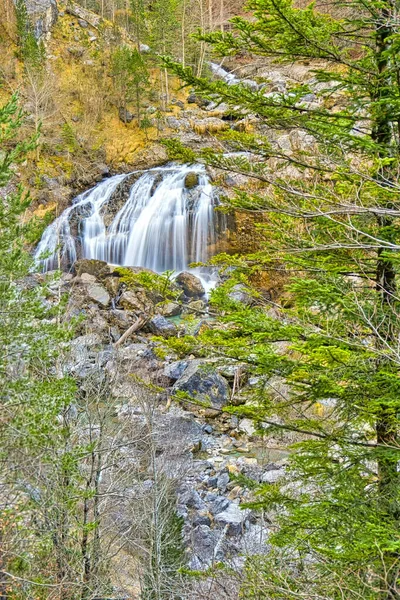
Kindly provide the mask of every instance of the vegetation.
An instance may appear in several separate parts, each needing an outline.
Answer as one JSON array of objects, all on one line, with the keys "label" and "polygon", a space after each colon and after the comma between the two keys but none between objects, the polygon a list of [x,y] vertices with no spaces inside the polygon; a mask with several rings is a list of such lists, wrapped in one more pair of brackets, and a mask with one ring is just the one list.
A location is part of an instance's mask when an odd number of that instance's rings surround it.
[{"label": "vegetation", "polygon": [[[280,429],[300,434],[291,459],[290,484],[261,487],[255,506],[280,513],[280,528],[274,539],[276,546],[287,550],[250,566],[245,598],[398,598],[399,454],[398,343],[398,247],[399,98],[397,50],[400,37],[394,5],[389,2],[354,2],[351,9],[340,11],[341,3],[331,3],[329,14],[322,14],[313,3],[301,10],[286,0],[261,0],[248,4],[256,19],[233,18],[233,32],[219,32],[198,36],[220,54],[231,55],[249,51],[259,57],[281,61],[318,60],[314,69],[320,103],[311,105],[304,97],[314,91],[301,84],[282,92],[253,91],[244,84],[232,85],[196,77],[192,70],[166,59],[166,64],[189,85],[205,96],[258,116],[268,128],[309,134],[312,144],[290,153],[273,145],[267,136],[229,131],[221,138],[231,150],[241,151],[238,158],[209,150],[202,155],[210,164],[256,178],[270,187],[267,194],[238,193],[232,205],[269,215],[263,226],[266,242],[262,252],[242,258],[239,273],[286,268],[292,308],[283,311],[284,320],[268,316],[263,308],[233,307],[218,294],[214,301],[224,312],[228,330],[205,332],[206,341],[242,362],[251,354],[250,368],[261,377],[258,407],[246,407],[243,412],[261,423],[265,434]],[[284,378],[290,387],[280,396],[267,386],[272,375]],[[284,340],[289,347],[282,357],[274,351],[274,342]],[[330,99],[335,99],[335,111],[328,108]],[[289,175],[289,164],[298,171]],[[251,161],[242,151],[251,152]],[[333,17],[337,8],[341,18]]]},{"label": "vegetation", "polygon": [[[0,45],[7,59],[1,68],[0,141],[0,381],[2,416],[0,420],[0,597],[9,600],[97,600],[127,593],[142,600],[236,600],[400,600],[400,360],[399,355],[400,185],[400,29],[397,3],[387,0],[332,0],[328,5],[280,0],[249,0],[247,7],[221,0],[91,0],[70,4],[48,40],[39,39],[25,0],[4,3],[7,27],[0,26]],[[251,253],[215,255],[210,261],[224,277],[205,305],[202,288],[183,292],[172,274],[118,267],[112,273],[100,262],[99,277],[90,273],[39,275],[28,250],[76,189],[85,189],[112,165],[123,163],[124,172],[132,171],[138,152],[162,137],[172,159],[192,163],[200,161],[212,168],[214,180],[230,188],[223,210],[245,214],[251,224]],[[235,452],[246,454],[238,418],[245,420],[246,436],[277,440],[291,455],[281,478],[249,480],[228,468],[222,485],[214,462],[201,482],[177,457],[182,444],[190,463],[204,451],[200,431],[215,436],[206,448],[212,454],[216,438],[233,440]],[[237,522],[235,482],[247,488],[246,504],[267,522],[270,535],[262,552],[242,554],[223,565],[216,561],[223,544],[244,525]],[[215,393],[218,403],[190,402],[199,422],[179,413],[182,427],[191,424],[201,441],[175,434],[168,449],[161,439],[170,434],[169,412],[172,396],[187,406],[204,383],[204,395]],[[215,543],[210,568],[190,570],[182,535],[194,545],[205,530],[204,553]],[[224,59],[236,74],[252,65],[254,80],[211,77],[208,60]],[[226,502],[235,519],[219,530],[202,497]],[[288,69],[290,64],[308,72],[302,82],[273,82],[273,72]],[[189,379],[194,395],[174,385],[192,359],[205,362]],[[192,212],[199,178],[196,170],[185,183]],[[177,327],[160,316],[150,333],[144,328],[157,312],[179,316]],[[80,204],[70,220],[72,234],[80,237]],[[32,197],[42,202],[43,220],[32,218]],[[177,495],[186,495],[186,505],[177,511]],[[121,181],[113,212],[125,191]],[[195,103],[194,117],[182,113]],[[147,155],[137,169],[149,168]],[[198,324],[192,313],[207,320]]]}]

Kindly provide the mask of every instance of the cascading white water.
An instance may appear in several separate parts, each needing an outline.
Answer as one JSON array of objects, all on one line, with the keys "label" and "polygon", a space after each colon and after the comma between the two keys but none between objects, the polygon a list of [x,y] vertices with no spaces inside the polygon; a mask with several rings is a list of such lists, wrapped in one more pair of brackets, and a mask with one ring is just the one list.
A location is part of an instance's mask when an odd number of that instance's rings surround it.
[{"label": "cascading white water", "polygon": [[[107,228],[104,219],[108,205],[119,184],[130,175],[117,175],[102,182],[92,189],[77,197],[73,205],[65,210],[45,231],[35,254],[36,260],[45,271],[69,264],[73,264],[78,257],[97,259],[120,265],[146,267],[158,272],[169,270],[177,272],[187,269],[190,262],[202,262],[208,259],[207,247],[215,242],[214,205],[216,201],[204,167],[200,165],[190,166],[184,165],[148,170],[132,185],[128,198]],[[199,183],[193,191],[185,188],[185,178],[190,173],[196,173]],[[75,237],[71,231],[71,219],[78,214],[78,233]]]}]

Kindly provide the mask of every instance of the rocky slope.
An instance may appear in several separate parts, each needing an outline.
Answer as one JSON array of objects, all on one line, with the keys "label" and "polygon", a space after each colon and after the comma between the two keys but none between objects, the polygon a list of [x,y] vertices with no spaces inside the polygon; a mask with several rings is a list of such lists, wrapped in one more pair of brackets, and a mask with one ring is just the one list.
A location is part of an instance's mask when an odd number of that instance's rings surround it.
[{"label": "rocky slope", "polygon": [[[251,421],[223,412],[224,407],[243,402],[247,390],[259,382],[247,378],[244,366],[234,362],[201,357],[196,351],[196,337],[203,327],[212,327],[201,282],[191,273],[183,273],[172,285],[174,301],[140,283],[140,274],[150,272],[137,268],[121,270],[101,261],[83,259],[76,263],[74,273],[64,274],[49,284],[48,306],[58,303],[62,293],[68,293],[69,298],[65,318],[80,317],[77,334],[72,342],[64,368],[76,379],[81,390],[90,385],[101,386],[107,379],[110,392],[109,402],[115,407],[116,418],[138,429],[144,417],[144,409],[139,397],[137,380],[156,386],[158,391],[154,396],[158,454],[163,457],[163,469],[172,474],[181,473],[176,488],[178,513],[184,520],[183,535],[188,564],[194,569],[205,569],[221,559],[228,560],[240,567],[244,554],[265,552],[268,530],[258,514],[240,508],[240,503],[251,499],[251,490],[237,477],[242,476],[258,482],[273,483],[284,474],[285,448],[269,440],[270,449],[260,445]],[[29,285],[34,285],[50,275],[32,275]],[[237,290],[235,298],[248,301],[244,290]],[[134,275],[129,285],[125,284],[127,271]],[[192,342],[192,348],[185,348],[188,334]],[[168,346],[170,340],[177,342]]]}]

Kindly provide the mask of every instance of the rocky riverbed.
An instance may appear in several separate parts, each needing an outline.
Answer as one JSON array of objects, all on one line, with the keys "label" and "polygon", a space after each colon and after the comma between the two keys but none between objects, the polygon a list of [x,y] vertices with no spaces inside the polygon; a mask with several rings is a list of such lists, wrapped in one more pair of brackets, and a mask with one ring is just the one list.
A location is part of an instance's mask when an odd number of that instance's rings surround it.
[{"label": "rocky riverbed", "polygon": [[[46,302],[52,306],[64,294],[68,294],[65,319],[78,318],[76,336],[71,343],[63,370],[73,376],[83,391],[88,384],[101,386],[106,379],[109,383],[109,401],[115,408],[115,420],[131,421],[133,429],[139,429],[144,409],[137,397],[138,381],[158,387],[153,395],[155,426],[157,430],[157,452],[163,459],[164,470],[176,478],[176,511],[183,519],[183,535],[188,564],[192,569],[206,569],[216,561],[231,560],[238,565],[246,553],[261,553],[267,550],[268,529],[261,514],[240,507],[241,503],[251,500],[251,481],[273,483],[285,474],[286,449],[275,441],[261,442],[251,420],[224,412],[224,407],[245,402],[246,391],[259,384],[258,379],[247,376],[245,365],[197,356],[190,350],[185,354],[164,346],[164,340],[179,339],[189,333],[194,340],[203,327],[211,327],[206,299],[201,281],[190,272],[180,274],[172,285],[175,300],[163,298],[160,293],[138,283],[128,286],[121,275],[121,269],[101,261],[82,259],[75,264],[74,271],[51,280],[52,274],[30,276],[29,284],[34,285],[50,277]],[[245,302],[251,301],[243,289],[233,291],[237,300]],[[151,275],[147,269],[129,268],[124,270],[136,275],[144,272]],[[194,315],[188,320],[182,318],[185,314]]]}]

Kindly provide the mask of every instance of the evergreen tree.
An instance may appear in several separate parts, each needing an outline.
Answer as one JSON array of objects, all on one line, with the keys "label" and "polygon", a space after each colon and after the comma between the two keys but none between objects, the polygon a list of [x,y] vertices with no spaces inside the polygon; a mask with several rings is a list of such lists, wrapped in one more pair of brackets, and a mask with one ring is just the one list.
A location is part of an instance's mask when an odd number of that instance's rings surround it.
[{"label": "evergreen tree", "polygon": [[126,124],[127,110],[127,106],[130,101],[135,100],[138,123],[140,126],[141,104],[143,89],[148,82],[148,74],[143,56],[137,49],[133,50],[127,46],[121,46],[115,50],[112,56],[111,67],[117,89],[119,105],[123,109],[124,119]]},{"label": "evergreen tree", "polygon": [[[307,85],[295,85],[286,91],[268,93],[268,82],[256,91],[243,84],[233,85],[195,77],[191,70],[167,60],[173,71],[203,95],[226,104],[242,116],[257,114],[265,134],[232,131],[222,135],[230,156],[204,151],[203,159],[218,167],[254,177],[264,189],[257,194],[239,192],[231,205],[265,215],[262,224],[263,250],[248,256],[219,260],[237,266],[235,279],[213,294],[213,303],[224,311],[225,329],[204,333],[204,340],[230,357],[246,362],[260,378],[257,408],[252,403],[241,411],[256,420],[264,434],[284,430],[297,433],[299,441],[290,459],[289,483],[261,486],[257,506],[279,513],[280,529],[274,538],[276,546],[288,550],[263,560],[249,562],[245,598],[354,598],[389,600],[400,598],[399,477],[399,429],[400,389],[398,272],[399,268],[399,149],[400,111],[399,62],[400,32],[397,3],[386,0],[332,1],[328,12],[321,13],[314,3],[300,10],[289,0],[252,0],[249,4],[255,18],[249,21],[239,17],[232,19],[233,32],[201,35],[218,54],[231,55],[246,52],[283,63],[299,60],[310,61],[318,96],[310,103],[305,95],[317,93]],[[288,308],[281,307],[279,320],[271,316],[266,300],[254,293],[257,307],[244,307],[228,297],[233,285],[260,271],[272,274],[284,271],[290,280]],[[311,143],[287,151],[270,141],[269,130],[310,135]],[[169,144],[174,156],[193,161],[195,155],[174,142]],[[275,351],[277,342],[288,342],[285,355]]]}]

